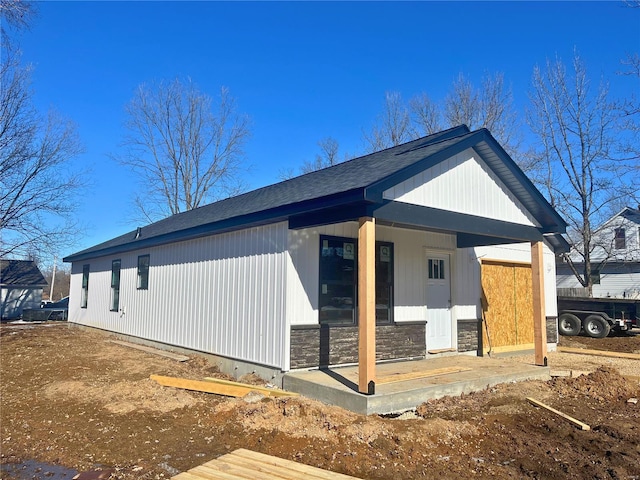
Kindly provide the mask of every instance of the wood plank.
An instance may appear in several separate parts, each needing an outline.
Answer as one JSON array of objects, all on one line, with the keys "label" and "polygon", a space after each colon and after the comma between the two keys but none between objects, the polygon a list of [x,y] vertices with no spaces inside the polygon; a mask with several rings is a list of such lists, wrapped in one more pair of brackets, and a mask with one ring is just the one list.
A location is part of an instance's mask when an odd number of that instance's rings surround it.
[{"label": "wood plank", "polygon": [[547,346],[546,323],[545,293],[544,282],[544,245],[542,241],[531,242],[532,276],[533,302],[533,325],[534,329],[535,361],[536,365],[543,366],[547,366]]},{"label": "wood plank", "polygon": [[445,367],[427,371],[390,374],[382,377],[378,377],[377,384],[385,384],[399,382],[416,379],[426,378],[443,375],[457,373],[471,370],[471,368],[463,367]]},{"label": "wood plank", "polygon": [[239,475],[236,473],[225,470],[220,468],[220,464],[215,460],[193,468],[188,472],[196,475],[199,479],[216,480],[245,480],[249,477]]},{"label": "wood plank", "polygon": [[578,426],[583,430],[590,431],[590,426],[572,417],[549,406],[541,402],[530,397],[527,397],[527,400],[533,404],[548,410],[562,417]]},{"label": "wood plank", "polygon": [[597,356],[616,358],[624,358],[629,359],[640,360],[640,354],[627,353],[623,352],[604,351],[578,348],[566,347],[557,347],[558,352],[570,353]]},{"label": "wood plank", "polygon": [[353,480],[354,477],[328,471],[292,461],[244,449],[239,449],[193,468],[186,472],[174,476],[171,480],[239,480],[271,478],[285,480]]},{"label": "wood plank", "polygon": [[225,455],[213,461],[202,465],[191,470],[195,473],[201,473],[205,475],[211,475],[215,477],[217,475],[233,476],[234,479],[244,479],[249,480],[261,478],[264,478],[264,475],[252,468],[247,468],[247,466],[230,464],[227,459],[229,456]]},{"label": "wood plank", "polygon": [[375,304],[375,219],[370,217],[363,217],[359,218],[358,241],[358,332],[359,336],[358,343],[358,355],[359,375],[358,388],[360,393],[369,394],[375,393],[376,367],[375,362],[376,358],[375,345],[375,317],[376,313]]},{"label": "wood plank", "polygon": [[143,351],[175,360],[181,362],[188,361],[189,357],[158,349],[146,346],[122,341],[114,340],[108,340],[112,343],[131,348]]},{"label": "wood plank", "polygon": [[298,478],[302,479],[305,478],[316,478],[326,480],[338,479],[349,480],[353,480],[354,477],[334,472],[332,472],[308,465],[253,451],[244,449],[238,449],[231,453],[242,458],[253,459],[272,465],[291,469],[302,474]]},{"label": "wood plank", "polygon": [[251,386],[241,386],[223,385],[210,382],[173,377],[169,377],[156,375],[151,375],[150,378],[162,385],[171,387],[184,389],[188,390],[234,397],[241,397],[254,390]]},{"label": "wood plank", "polygon": [[290,392],[275,388],[271,388],[260,386],[255,386],[227,380],[210,377],[205,377],[204,379],[205,381],[219,384],[224,385],[241,386],[245,387],[250,386],[252,390],[267,394],[270,396],[280,397],[285,396],[299,396],[299,394],[295,392]]},{"label": "wood plank", "polygon": [[[260,459],[247,458],[232,454],[225,455],[223,460],[225,464],[250,467],[255,472],[261,472],[263,478],[274,478],[286,480],[296,480],[300,478],[300,472],[290,468],[290,465],[282,466],[277,466]],[[312,480],[321,478],[305,472],[305,478]]]}]

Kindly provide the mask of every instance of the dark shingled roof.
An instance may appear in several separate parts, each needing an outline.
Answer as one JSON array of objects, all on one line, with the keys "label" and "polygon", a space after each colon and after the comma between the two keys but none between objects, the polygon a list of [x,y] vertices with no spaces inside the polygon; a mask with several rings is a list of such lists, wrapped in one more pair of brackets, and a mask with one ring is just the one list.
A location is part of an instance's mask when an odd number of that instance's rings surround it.
[{"label": "dark shingled roof", "polygon": [[16,260],[8,260],[2,259],[0,262],[0,284],[4,286],[46,286],[47,282],[34,261]]},{"label": "dark shingled roof", "polygon": [[[291,215],[311,212],[316,210],[358,202],[379,202],[376,186],[385,185],[385,181],[401,181],[430,166],[424,163],[432,160],[436,163],[478,143],[489,144],[488,151],[495,152],[491,158],[481,154],[490,167],[500,166],[503,171],[497,172],[507,186],[522,190],[514,192],[534,216],[542,215],[542,223],[553,223],[564,226],[563,221],[488,132],[485,128],[471,133],[466,126],[462,125],[426,137],[313,172],[169,217],[69,256],[63,261],[74,261],[186,239],[217,232],[288,219]],[[508,168],[502,166],[506,161]]]}]

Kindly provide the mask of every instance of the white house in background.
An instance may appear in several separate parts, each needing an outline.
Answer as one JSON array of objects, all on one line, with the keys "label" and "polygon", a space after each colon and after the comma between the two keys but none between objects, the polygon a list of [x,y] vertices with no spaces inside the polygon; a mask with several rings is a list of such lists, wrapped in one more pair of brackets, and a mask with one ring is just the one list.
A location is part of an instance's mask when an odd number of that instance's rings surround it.
[{"label": "white house in background", "polygon": [[[593,297],[603,298],[607,297],[616,298],[640,298],[640,205],[637,209],[627,207],[609,219],[598,231],[596,242],[600,245],[594,251],[592,257],[592,264],[594,283],[592,293]],[[561,293],[567,289],[579,289],[581,285],[566,263],[558,262],[557,269],[557,286]],[[578,270],[583,269],[583,264],[577,263]]]},{"label": "white house in background", "polygon": [[3,320],[11,320],[21,317],[23,310],[28,309],[39,308],[42,300],[43,289],[47,284],[46,280],[37,266],[34,261],[1,259],[0,262],[0,318]]},{"label": "white house in background", "polygon": [[[447,351],[478,355],[487,350],[532,348],[534,343],[533,308],[546,306],[547,339],[552,345],[556,340],[555,253],[569,248],[562,236],[566,224],[486,129],[471,132],[466,126],[461,126],[161,220],[65,258],[72,266],[69,321],[148,341],[214,354],[222,370],[237,374],[253,371],[266,378],[277,378],[289,370],[355,363],[416,358]],[[532,300],[532,283],[542,293]],[[544,276],[544,285],[531,279]],[[545,322],[544,315],[537,326],[539,332]]]}]

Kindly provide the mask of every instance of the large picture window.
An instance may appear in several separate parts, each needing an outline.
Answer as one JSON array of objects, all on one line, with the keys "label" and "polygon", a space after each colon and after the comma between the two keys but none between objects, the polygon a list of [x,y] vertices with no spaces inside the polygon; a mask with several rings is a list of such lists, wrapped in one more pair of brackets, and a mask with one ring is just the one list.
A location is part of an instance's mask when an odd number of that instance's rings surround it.
[{"label": "large picture window", "polygon": [[119,303],[120,281],[121,260],[112,260],[111,285],[111,311],[119,311]]},{"label": "large picture window", "polygon": [[[356,324],[357,314],[357,240],[352,238],[320,236],[320,256],[319,269],[320,273],[319,316],[321,323],[338,324]],[[387,323],[392,321],[393,303],[393,244],[385,242],[376,242],[375,264],[376,270],[376,323]]]},{"label": "large picture window", "polygon": [[90,265],[86,264],[88,265],[83,265],[82,280],[81,303],[81,308],[87,308],[88,300],[89,276],[90,269]]}]

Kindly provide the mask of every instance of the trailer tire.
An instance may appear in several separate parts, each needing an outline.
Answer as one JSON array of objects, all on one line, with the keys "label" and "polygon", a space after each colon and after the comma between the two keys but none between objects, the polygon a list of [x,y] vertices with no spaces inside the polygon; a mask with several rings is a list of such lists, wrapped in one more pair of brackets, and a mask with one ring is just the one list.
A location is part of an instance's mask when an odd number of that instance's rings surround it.
[{"label": "trailer tire", "polygon": [[603,338],[607,337],[610,331],[610,326],[608,322],[602,316],[596,315],[590,315],[586,317],[583,323],[583,327],[585,332],[589,337],[596,338]]},{"label": "trailer tire", "polygon": [[576,316],[568,313],[564,313],[559,316],[558,321],[558,330],[561,335],[566,336],[575,336],[579,334],[582,327],[580,319]]}]

